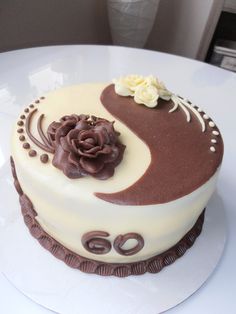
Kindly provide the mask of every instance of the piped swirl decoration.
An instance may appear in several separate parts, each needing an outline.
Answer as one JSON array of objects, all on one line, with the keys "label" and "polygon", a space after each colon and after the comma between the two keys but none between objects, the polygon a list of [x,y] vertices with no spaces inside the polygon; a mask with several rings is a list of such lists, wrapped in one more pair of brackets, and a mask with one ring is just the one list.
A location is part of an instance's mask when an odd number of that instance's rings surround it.
[{"label": "piped swirl decoration", "polygon": [[[46,136],[42,129],[43,114],[40,115],[37,122],[37,129],[41,141],[34,137],[30,129],[32,119],[37,110],[35,108],[27,117],[25,126],[27,135],[33,143],[45,151],[54,154],[52,164],[57,168],[63,171],[66,176],[72,179],[80,178],[89,175],[102,180],[108,179],[109,177],[113,176],[115,167],[122,161],[125,146],[118,140],[119,134],[114,128],[114,122],[110,122],[104,119],[93,116],[85,115],[78,115],[74,114],[61,117],[59,122],[52,122],[48,127]],[[48,160],[42,156],[41,161],[45,163]]]}]

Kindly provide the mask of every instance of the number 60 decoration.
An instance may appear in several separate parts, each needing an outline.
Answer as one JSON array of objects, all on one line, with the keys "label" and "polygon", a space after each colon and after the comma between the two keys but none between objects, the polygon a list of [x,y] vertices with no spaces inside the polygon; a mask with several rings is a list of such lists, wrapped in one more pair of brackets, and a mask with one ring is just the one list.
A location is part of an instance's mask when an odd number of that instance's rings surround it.
[{"label": "number 60 decoration", "polygon": [[[112,244],[108,239],[105,239],[110,236],[109,233],[102,231],[91,231],[93,232],[88,232],[83,235],[82,238],[82,244],[86,250],[94,254],[106,254],[111,250]],[[113,243],[113,246],[117,253],[121,255],[128,256],[133,255],[137,253],[143,248],[144,244],[144,240],[141,235],[140,235],[136,233],[127,233],[123,235],[118,235],[115,239]],[[131,239],[133,239],[137,241],[137,243],[134,247],[127,249],[122,248],[126,242]]]}]

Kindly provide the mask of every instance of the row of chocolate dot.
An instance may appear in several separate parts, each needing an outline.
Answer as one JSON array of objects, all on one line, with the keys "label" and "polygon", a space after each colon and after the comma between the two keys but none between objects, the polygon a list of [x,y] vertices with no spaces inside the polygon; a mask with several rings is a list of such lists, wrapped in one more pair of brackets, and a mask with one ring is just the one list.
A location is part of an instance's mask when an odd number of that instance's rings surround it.
[{"label": "row of chocolate dot", "polygon": [[[28,107],[24,109],[24,113],[26,113],[20,116],[20,120],[17,123],[17,124],[20,128],[17,129],[17,132],[20,134],[19,139],[19,140],[25,143],[23,143],[22,147],[25,149],[29,149],[29,152],[28,153],[30,157],[34,157],[37,155],[37,151],[35,150],[30,148],[30,144],[27,142],[24,142],[25,141],[26,139],[24,135],[20,133],[24,133],[24,127],[23,129],[24,123],[25,118],[26,120],[26,116],[25,114],[27,114],[31,111],[29,110],[32,109],[36,106],[34,104],[30,104],[29,107]],[[49,158],[48,154],[42,154],[40,157],[40,161],[43,163],[47,163],[49,159]],[[39,101],[44,99],[46,98],[42,96],[41,98],[40,96],[40,100],[36,100],[35,103],[38,104],[41,102]]]}]

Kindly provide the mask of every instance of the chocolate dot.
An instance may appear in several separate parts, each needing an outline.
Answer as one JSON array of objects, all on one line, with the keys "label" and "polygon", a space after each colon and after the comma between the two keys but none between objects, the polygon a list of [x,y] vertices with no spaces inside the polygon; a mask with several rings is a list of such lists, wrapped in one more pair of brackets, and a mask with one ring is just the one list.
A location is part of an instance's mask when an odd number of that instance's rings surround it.
[{"label": "chocolate dot", "polygon": [[24,122],[23,121],[19,121],[18,120],[17,125],[22,126],[24,125]]},{"label": "chocolate dot", "polygon": [[37,104],[41,102],[38,100],[35,101],[36,105]]},{"label": "chocolate dot", "polygon": [[27,113],[29,112],[29,109],[27,108],[23,111]]},{"label": "chocolate dot", "polygon": [[29,156],[32,157],[36,156],[37,154],[38,153],[34,150],[30,150],[29,152]]},{"label": "chocolate dot", "polygon": [[28,143],[24,143],[23,146],[24,149],[29,149],[30,148],[30,144]]},{"label": "chocolate dot", "polygon": [[20,117],[21,119],[25,119],[25,115],[21,115]]},{"label": "chocolate dot", "polygon": [[45,99],[45,97],[43,96],[41,97],[39,98],[41,99]]},{"label": "chocolate dot", "polygon": [[22,134],[19,138],[20,141],[24,141],[25,140],[25,136],[23,135]]},{"label": "chocolate dot", "polygon": [[42,154],[40,157],[41,162],[43,163],[47,163],[49,158],[47,154]]},{"label": "chocolate dot", "polygon": [[21,128],[19,129],[17,129],[18,134],[19,133],[23,133],[23,129]]},{"label": "chocolate dot", "polygon": [[34,105],[32,104],[31,103],[29,107],[31,108],[34,108]]}]

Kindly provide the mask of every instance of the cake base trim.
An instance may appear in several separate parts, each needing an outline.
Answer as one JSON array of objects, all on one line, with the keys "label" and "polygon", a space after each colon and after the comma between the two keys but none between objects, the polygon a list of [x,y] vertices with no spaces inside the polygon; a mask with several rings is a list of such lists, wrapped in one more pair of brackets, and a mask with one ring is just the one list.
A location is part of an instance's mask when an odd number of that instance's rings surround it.
[{"label": "cake base trim", "polygon": [[63,261],[69,266],[80,270],[87,273],[93,273],[104,276],[109,276],[126,277],[130,275],[140,275],[146,272],[153,273],[158,273],[163,268],[172,264],[175,260],[184,255],[187,250],[191,247],[201,232],[204,220],[204,215],[205,211],[204,209],[194,225],[178,243],[166,251],[146,260],[129,263],[107,263],[86,258],[75,253],[65,247],[44,231],[36,219],[37,214],[31,201],[23,191],[18,180],[13,159],[11,156],[11,168],[15,187],[19,195],[19,200],[24,221],[32,236],[38,240],[41,245],[57,258]]}]

